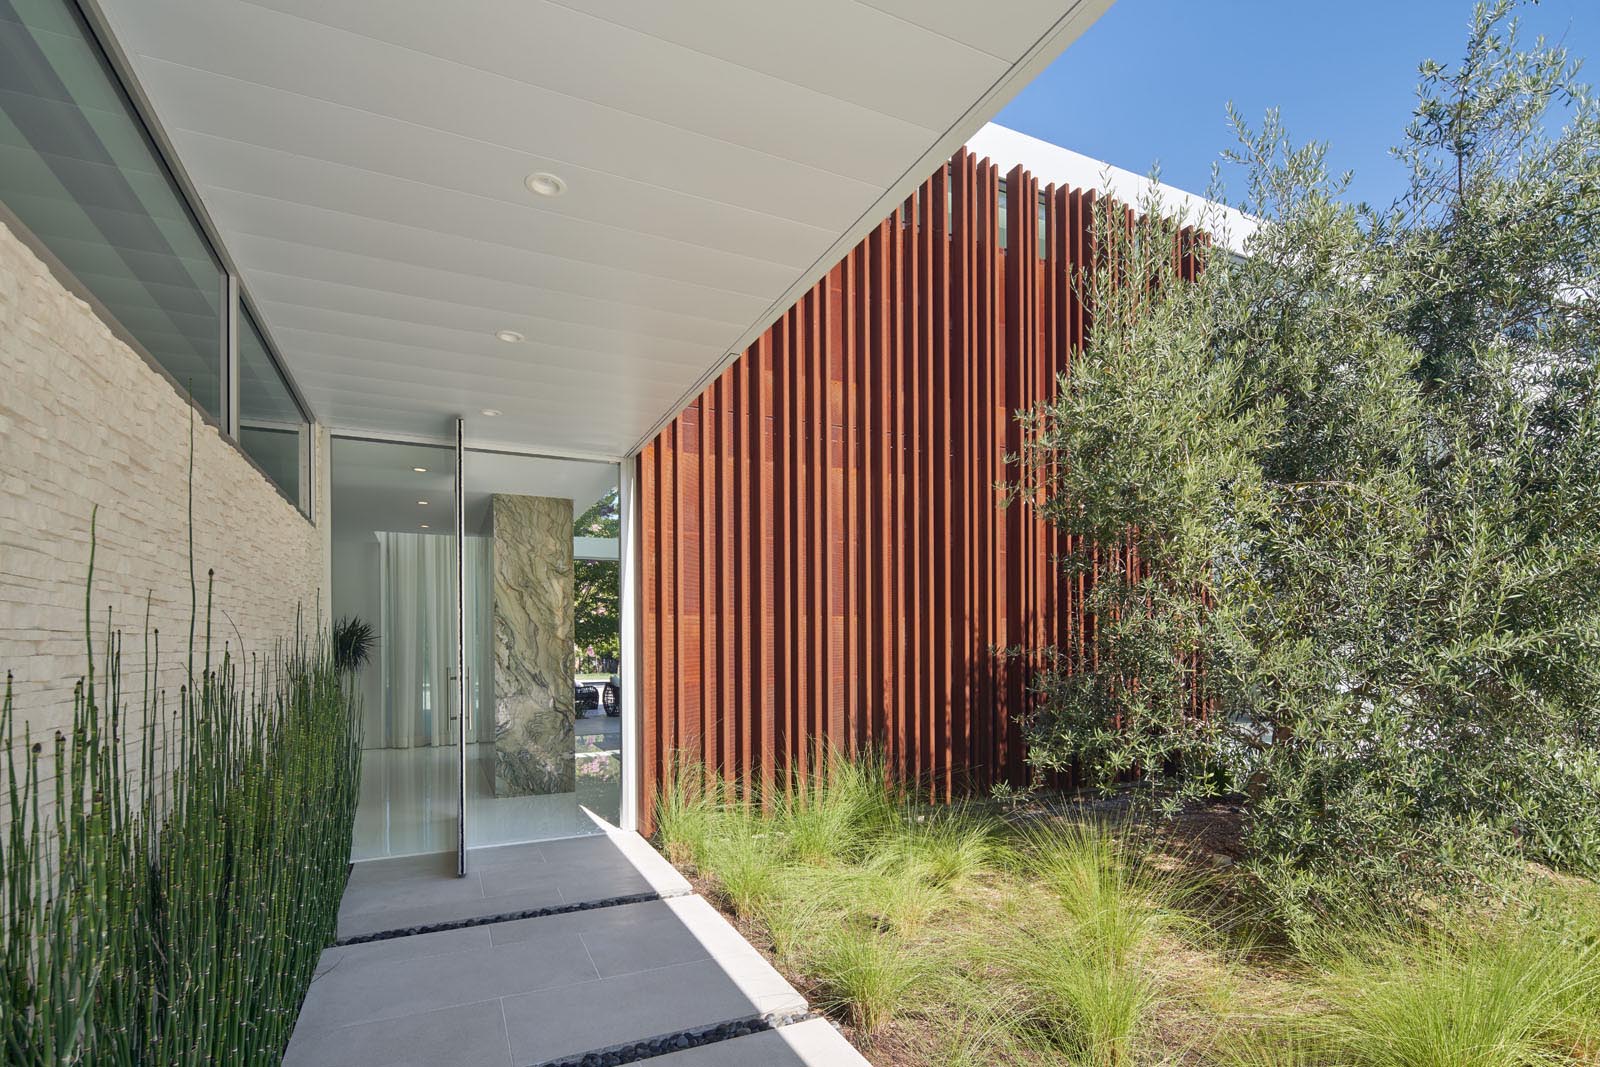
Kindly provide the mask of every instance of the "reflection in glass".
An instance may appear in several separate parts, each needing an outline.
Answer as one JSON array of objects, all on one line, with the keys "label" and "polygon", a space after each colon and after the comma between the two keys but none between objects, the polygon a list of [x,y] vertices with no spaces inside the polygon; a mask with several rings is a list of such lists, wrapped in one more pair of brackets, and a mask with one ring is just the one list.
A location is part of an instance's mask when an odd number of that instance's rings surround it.
[{"label": "reflection in glass", "polygon": [[304,415],[269,352],[262,334],[248,310],[241,305],[238,336],[239,370],[239,444],[291,501],[301,504],[301,484],[306,467],[309,427]]},{"label": "reflection in glass", "polygon": [[574,533],[574,638],[577,667],[575,701],[577,719],[575,748],[577,790],[580,801],[613,822],[619,816],[622,767],[620,736],[620,513],[615,486],[576,519]]},{"label": "reflection in glass", "polygon": [[[466,691],[466,841],[477,847],[594,833],[619,819],[622,776],[619,657],[617,465],[467,450],[463,458],[462,648]],[[337,438],[332,446],[333,604],[335,617],[356,616],[372,623],[379,633],[378,651],[361,675],[364,766],[353,859],[449,850],[455,845],[459,721],[456,717],[453,449]],[[538,772],[524,778],[507,772],[506,758]]]},{"label": "reflection in glass", "polygon": [[123,328],[214,418],[221,413],[221,268],[74,7],[63,0],[0,0],[0,200],[103,305]]},{"label": "reflection in glass", "polygon": [[475,709],[480,723],[468,764],[466,837],[470,848],[595,832],[619,818],[621,781],[620,679],[616,674],[619,649],[617,465],[468,450],[464,458],[464,493],[468,539],[481,538],[488,551],[476,576],[469,572],[466,653],[470,689],[479,694]]}]

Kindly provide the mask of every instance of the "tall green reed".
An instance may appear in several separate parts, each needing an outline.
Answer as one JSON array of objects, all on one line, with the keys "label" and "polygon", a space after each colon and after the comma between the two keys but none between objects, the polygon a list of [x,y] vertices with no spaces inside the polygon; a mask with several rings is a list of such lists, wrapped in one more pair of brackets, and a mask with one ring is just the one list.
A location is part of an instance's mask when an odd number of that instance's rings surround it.
[{"label": "tall green reed", "polygon": [[87,673],[75,688],[71,729],[38,738],[25,720],[19,727],[9,673],[0,714],[0,877],[5,885],[0,927],[0,1043],[8,1065],[164,1065],[279,1063],[321,950],[332,940],[345,877],[359,778],[359,728],[325,634],[297,633],[268,655],[243,659],[226,647],[214,659],[210,638],[211,589],[207,580],[205,632],[191,635],[183,682],[173,702],[160,687],[161,641],[147,623],[142,664],[135,675],[126,669],[122,636],[106,628],[98,673],[88,619],[94,564],[93,525],[85,598]]}]

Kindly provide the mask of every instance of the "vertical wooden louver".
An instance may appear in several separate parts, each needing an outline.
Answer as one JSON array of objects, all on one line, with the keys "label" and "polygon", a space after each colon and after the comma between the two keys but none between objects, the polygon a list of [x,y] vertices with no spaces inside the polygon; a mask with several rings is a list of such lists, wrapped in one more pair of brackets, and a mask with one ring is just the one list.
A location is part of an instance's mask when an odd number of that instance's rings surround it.
[{"label": "vertical wooden louver", "polygon": [[997,485],[1011,479],[1004,457],[1023,445],[1014,414],[1047,398],[1085,336],[1088,318],[1071,281],[1088,256],[1096,193],[1039,183],[1019,166],[1005,175],[963,150],[854,249],[651,442],[639,456],[642,574],[642,772],[646,806],[676,757],[695,759],[729,779],[766,780],[811,762],[827,748],[877,747],[897,773],[936,794],[1023,778],[1023,752],[1014,714],[1025,706],[1032,662],[1000,653],[1010,647],[1092,650],[1093,622],[1082,609],[1088,589],[1053,562],[1068,545],[1021,506],[1002,507]]}]

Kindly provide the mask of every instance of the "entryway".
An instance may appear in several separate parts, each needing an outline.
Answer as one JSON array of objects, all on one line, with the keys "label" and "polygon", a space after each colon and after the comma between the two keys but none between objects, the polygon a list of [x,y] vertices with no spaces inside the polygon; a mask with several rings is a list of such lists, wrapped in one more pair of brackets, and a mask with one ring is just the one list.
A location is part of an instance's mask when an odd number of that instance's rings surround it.
[{"label": "entryway", "polygon": [[451,443],[336,436],[331,457],[333,615],[341,627],[360,623],[372,634],[365,661],[351,671],[363,708],[363,773],[351,858],[357,862],[445,852],[464,875],[471,849],[594,833],[597,821],[624,825],[622,624],[621,475],[619,464],[512,453]]},{"label": "entryway", "polygon": [[626,488],[619,465],[466,448],[458,421],[453,444],[336,437],[332,449],[333,615],[367,623],[374,639],[351,677],[363,696],[363,768],[350,871],[334,945],[324,952],[284,1062],[292,1065],[560,1067],[645,1061],[665,1067],[863,1065],[865,1061],[645,840],[626,829],[628,724],[623,528]]}]

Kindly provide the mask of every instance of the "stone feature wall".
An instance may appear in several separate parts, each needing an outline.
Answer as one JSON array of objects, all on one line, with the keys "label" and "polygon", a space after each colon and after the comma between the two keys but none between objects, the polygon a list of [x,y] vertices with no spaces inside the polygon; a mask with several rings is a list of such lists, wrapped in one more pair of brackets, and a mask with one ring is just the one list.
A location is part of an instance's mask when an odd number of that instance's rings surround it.
[{"label": "stone feature wall", "polygon": [[570,499],[495,494],[492,498],[493,532],[493,617],[495,648],[495,795],[502,797],[572,792],[576,789],[574,762],[573,642],[574,624],[573,575],[573,507]]},{"label": "stone feature wall", "polygon": [[[193,564],[199,605],[197,663],[204,636],[207,571],[214,572],[211,633],[212,648],[262,656],[301,625],[313,631],[327,603],[324,538],[219,431],[201,420],[187,399],[59,281],[25,243],[0,224],[0,670],[13,674],[17,715],[39,738],[71,723],[73,683],[85,672],[85,595],[92,511],[99,506],[92,609],[97,666],[107,624],[124,634],[124,670],[137,714],[146,621],[160,639],[159,679],[170,707],[182,682],[190,622],[189,483],[190,435],[193,431]],[[316,434],[315,514],[327,517],[326,434]]]}]

